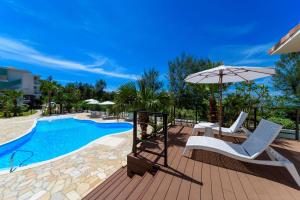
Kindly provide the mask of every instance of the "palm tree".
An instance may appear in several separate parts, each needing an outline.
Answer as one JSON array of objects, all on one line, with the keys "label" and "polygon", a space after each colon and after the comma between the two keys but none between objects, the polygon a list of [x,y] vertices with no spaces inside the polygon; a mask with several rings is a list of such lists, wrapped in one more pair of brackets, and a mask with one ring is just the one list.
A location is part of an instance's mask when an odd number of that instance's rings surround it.
[{"label": "palm tree", "polygon": [[137,82],[136,84],[130,83],[124,85],[120,87],[117,93],[115,98],[117,106],[138,110],[140,111],[138,120],[142,131],[141,135],[144,139],[147,135],[147,129],[149,121],[149,111],[160,111],[167,110],[169,99],[169,95],[165,92],[163,92],[162,87],[163,83],[159,79],[159,72],[152,68],[148,71],[145,71],[141,78]]},{"label": "palm tree", "polygon": [[7,98],[8,99],[4,98],[4,100],[6,100],[5,104],[6,103],[8,109],[7,109],[9,112],[10,108],[9,110],[10,101],[12,106],[11,110],[13,111],[13,116],[17,116],[20,111],[18,104],[18,100],[23,96],[23,93],[21,91],[15,90],[7,90],[3,92],[4,94]]},{"label": "palm tree", "polygon": [[0,100],[2,107],[4,117],[10,117],[10,112],[13,106],[12,102],[8,95],[5,94],[5,91],[2,92],[4,93],[0,95]]},{"label": "palm tree", "polygon": [[134,82],[129,82],[119,87],[115,96],[114,102],[116,103],[114,107],[118,110],[127,111],[131,111],[135,109],[136,100],[137,96],[137,90]]},{"label": "palm tree", "polygon": [[59,86],[57,82],[53,81],[51,76],[44,80],[40,80],[41,84],[40,89],[43,95],[46,96],[47,101],[48,105],[48,114],[51,115],[52,113],[52,107],[51,103],[53,98],[55,95],[57,91]]},{"label": "palm tree", "polygon": [[62,114],[64,107],[64,106],[66,103],[66,95],[64,91],[64,87],[62,86],[58,86],[57,89],[56,94],[54,98],[55,101],[60,105],[59,108],[60,108],[59,113]]},{"label": "palm tree", "polygon": [[137,94],[136,103],[136,107],[137,109],[143,111],[139,113],[139,117],[138,120],[140,124],[141,130],[142,131],[141,135],[142,139],[147,137],[147,129],[149,122],[149,111],[153,111],[156,112],[164,110],[168,107],[167,103],[169,100],[169,96],[165,94],[167,93],[162,92],[158,92],[147,86],[141,79],[138,83],[140,89]]}]

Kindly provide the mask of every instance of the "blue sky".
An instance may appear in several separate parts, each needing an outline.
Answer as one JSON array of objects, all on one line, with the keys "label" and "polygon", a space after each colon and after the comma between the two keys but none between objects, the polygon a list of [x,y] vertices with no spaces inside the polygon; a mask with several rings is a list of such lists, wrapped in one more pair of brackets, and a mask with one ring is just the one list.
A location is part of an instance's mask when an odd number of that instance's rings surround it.
[{"label": "blue sky", "polygon": [[27,69],[36,74],[40,74],[44,78],[50,75],[63,84],[78,81],[93,83],[98,79],[104,79],[107,83],[107,90],[113,90],[122,84],[139,77],[146,68],[155,67],[161,72],[161,78],[165,81],[168,71],[168,61],[185,52],[198,57],[209,58],[216,61],[223,61],[228,65],[267,66],[274,66],[274,62],[279,57],[267,55],[267,50],[294,26],[299,22],[299,13],[300,1],[255,0],[247,1],[216,1],[212,0],[202,1],[174,1],[153,0],[149,1],[132,0],[124,1],[103,0],[99,1],[86,1],[82,0],[62,1],[55,0],[43,1],[34,0],[26,1],[0,0],[0,66],[14,66],[18,68]]}]

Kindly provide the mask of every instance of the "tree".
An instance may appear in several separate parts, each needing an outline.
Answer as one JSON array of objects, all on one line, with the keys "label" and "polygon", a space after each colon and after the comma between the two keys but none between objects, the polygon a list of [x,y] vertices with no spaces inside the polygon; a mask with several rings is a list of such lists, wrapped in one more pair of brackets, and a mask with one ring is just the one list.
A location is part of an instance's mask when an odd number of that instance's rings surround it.
[{"label": "tree", "polygon": [[57,82],[53,80],[51,76],[50,76],[45,80],[40,80],[41,83],[40,88],[42,95],[46,97],[48,106],[48,114],[51,115],[52,113],[52,107],[51,103],[53,98],[56,93],[59,86]]},{"label": "tree", "polygon": [[10,117],[10,113],[12,112],[14,117],[21,113],[21,108],[18,104],[18,101],[22,98],[23,94],[21,91],[15,90],[4,90],[3,92],[2,90],[2,94],[0,97],[0,101],[2,105],[3,113],[4,111],[4,117]]},{"label": "tree", "polygon": [[148,70],[150,71],[145,71],[141,78],[135,83],[128,83],[121,86],[118,90],[115,97],[116,106],[120,108],[144,111],[139,113],[139,118],[138,120],[142,131],[141,135],[144,139],[147,135],[147,129],[149,121],[149,113],[147,112],[153,111],[157,111],[157,112],[166,110],[169,105],[169,95],[162,90],[163,83],[159,79],[159,72],[153,69]]},{"label": "tree", "polygon": [[13,105],[12,109],[13,107],[12,112],[13,110],[13,116],[17,116],[18,114],[19,112],[20,114],[20,107],[18,105],[18,101],[23,95],[24,94],[20,91],[14,90],[8,90],[5,92],[5,96],[6,94],[9,98],[10,99],[11,99]]},{"label": "tree", "polygon": [[136,100],[137,96],[137,90],[134,82],[129,82],[119,87],[119,88],[116,93],[114,101],[115,101],[117,107],[118,105],[119,109],[119,110],[128,111],[132,111],[135,107]]},{"label": "tree", "polygon": [[65,93],[65,89],[64,87],[59,85],[57,88],[55,98],[54,96],[54,101],[59,104],[59,107],[60,111],[59,109],[60,114],[62,114],[64,109],[65,103],[66,105],[67,97]]},{"label": "tree", "polygon": [[75,83],[75,87],[79,89],[81,94],[81,100],[83,100],[90,99],[95,97],[95,89],[93,85],[87,83],[83,83],[79,82],[80,83]]},{"label": "tree", "polygon": [[66,109],[70,112],[72,108],[76,108],[76,111],[78,107],[77,104],[79,103],[81,94],[79,89],[77,89],[75,84],[69,83],[71,84],[67,84],[64,89],[65,99],[65,103]]},{"label": "tree", "polygon": [[[224,116],[228,119],[228,123],[231,124],[233,119],[234,119],[238,116],[241,111],[246,111],[249,115],[248,119],[250,119],[253,112],[252,112],[254,108],[260,108],[260,113],[261,117],[265,113],[271,113],[271,111],[269,112],[264,112],[264,109],[268,109],[269,105],[272,101],[272,99],[270,95],[269,90],[265,85],[257,84],[253,81],[252,81],[248,83],[244,82],[238,83],[235,84],[235,92],[229,94],[225,97],[223,102],[224,108],[229,108],[224,110]],[[264,116],[267,117],[269,116]]]},{"label": "tree", "polygon": [[204,113],[207,109],[207,105],[204,103],[209,95],[210,115],[210,121],[217,121],[216,110],[217,110],[216,106],[215,93],[218,92],[218,87],[212,84],[208,85],[202,84],[189,84],[185,82],[185,78],[190,74],[209,69],[217,66],[222,64],[222,62],[213,62],[208,59],[198,59],[192,56],[183,53],[180,57],[176,57],[173,61],[169,61],[169,88],[172,95],[174,99],[175,104],[182,108],[195,109],[196,106],[200,106]]},{"label": "tree", "polygon": [[163,84],[164,83],[160,80],[159,79],[159,72],[153,68],[148,69],[150,70],[144,72],[142,79],[139,81],[143,81],[147,88],[149,88],[154,91],[158,91],[162,90]]},{"label": "tree", "polygon": [[98,80],[95,85],[95,91],[99,99],[102,99],[104,92],[104,90],[106,86],[106,82],[103,80]]},{"label": "tree", "polygon": [[292,98],[293,101],[300,102],[300,53],[291,53],[287,54],[284,54],[280,56],[280,60],[276,62],[276,74],[273,79],[274,81],[274,86],[278,89],[282,90],[282,91],[286,97]]}]

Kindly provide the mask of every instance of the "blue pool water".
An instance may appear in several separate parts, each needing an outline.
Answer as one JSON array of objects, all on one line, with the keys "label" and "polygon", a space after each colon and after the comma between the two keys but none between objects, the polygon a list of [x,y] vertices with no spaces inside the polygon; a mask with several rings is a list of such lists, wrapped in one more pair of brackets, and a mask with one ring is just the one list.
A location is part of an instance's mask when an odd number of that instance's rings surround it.
[{"label": "blue pool water", "polygon": [[133,128],[131,123],[98,123],[88,120],[79,120],[72,118],[66,118],[64,119],[57,119],[50,121],[38,121],[35,127],[30,133],[14,141],[0,146],[0,169],[10,168],[10,158],[13,152],[17,151],[14,156],[14,166],[22,166],[43,161],[49,160],[76,150],[89,143],[99,138],[110,134],[127,131]]}]

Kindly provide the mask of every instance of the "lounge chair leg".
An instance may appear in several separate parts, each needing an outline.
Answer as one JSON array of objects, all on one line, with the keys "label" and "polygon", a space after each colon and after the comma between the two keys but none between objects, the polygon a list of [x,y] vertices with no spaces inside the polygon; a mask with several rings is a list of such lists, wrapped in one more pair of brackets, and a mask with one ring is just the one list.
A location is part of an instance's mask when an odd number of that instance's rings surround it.
[{"label": "lounge chair leg", "polygon": [[191,135],[194,136],[195,128],[193,128],[192,133]]},{"label": "lounge chair leg", "polygon": [[300,178],[298,172],[293,163],[289,162],[285,164],[285,166],[288,171],[291,175],[299,187],[300,187]]},{"label": "lounge chair leg", "polygon": [[186,154],[186,152],[189,150],[186,146],[183,151],[183,155],[182,153],[183,156],[188,157]]}]

